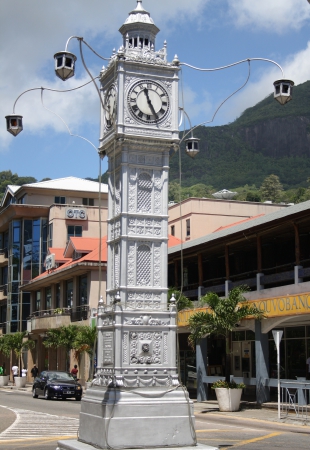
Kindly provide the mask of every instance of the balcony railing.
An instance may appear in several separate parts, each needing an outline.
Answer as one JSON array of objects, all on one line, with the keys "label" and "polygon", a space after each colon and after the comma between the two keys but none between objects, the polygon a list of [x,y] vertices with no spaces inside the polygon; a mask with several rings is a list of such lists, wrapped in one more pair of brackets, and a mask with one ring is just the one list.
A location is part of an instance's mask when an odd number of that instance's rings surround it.
[{"label": "balcony railing", "polygon": [[70,316],[71,320],[71,322],[75,322],[83,320],[87,320],[90,316],[90,309],[88,305],[85,305],[74,308],[57,308],[46,310],[42,310],[33,312],[30,316],[29,319],[56,316],[63,315]]},{"label": "balcony railing", "polygon": [[71,309],[71,321],[74,322],[75,322],[88,319],[90,315],[90,309],[88,305],[84,305],[82,306],[81,306],[74,308]]},{"label": "balcony railing", "polygon": [[7,324],[5,321],[4,323],[0,323],[0,335],[6,334]]},{"label": "balcony railing", "polygon": [[4,293],[3,294],[3,296],[7,296],[7,284],[3,285],[0,285],[0,292]]}]

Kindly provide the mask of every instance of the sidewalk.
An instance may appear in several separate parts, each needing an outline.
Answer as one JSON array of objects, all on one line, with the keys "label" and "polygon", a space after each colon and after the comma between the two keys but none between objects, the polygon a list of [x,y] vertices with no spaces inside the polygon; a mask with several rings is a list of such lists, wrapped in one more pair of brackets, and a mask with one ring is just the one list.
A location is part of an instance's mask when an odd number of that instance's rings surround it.
[{"label": "sidewalk", "polygon": [[220,417],[225,417],[225,416],[236,419],[241,419],[261,421],[266,421],[271,423],[295,425],[306,427],[310,433],[310,404],[302,410],[298,411],[299,415],[292,409],[287,413],[281,410],[281,419],[278,419],[278,404],[273,402],[264,403],[260,406],[255,402],[241,401],[240,410],[235,412],[219,412],[218,402],[215,400],[211,400],[203,402],[198,402],[194,399],[194,411],[195,415],[203,416],[207,419],[208,414],[217,415]]},{"label": "sidewalk", "polygon": [[32,391],[32,387],[33,383],[29,382],[27,382],[25,387],[21,388],[17,388],[14,384],[14,387],[11,381],[8,382],[10,383],[6,386],[0,386],[0,390],[11,390],[26,391],[30,392]]}]

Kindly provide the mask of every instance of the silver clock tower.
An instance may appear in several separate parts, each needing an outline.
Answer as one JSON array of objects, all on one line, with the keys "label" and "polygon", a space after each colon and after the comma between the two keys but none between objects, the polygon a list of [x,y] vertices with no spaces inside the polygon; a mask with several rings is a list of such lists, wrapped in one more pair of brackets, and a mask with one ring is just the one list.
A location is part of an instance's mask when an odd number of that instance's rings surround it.
[{"label": "silver clock tower", "polygon": [[[124,43],[113,55],[107,68],[103,68],[100,75],[102,103],[99,153],[108,157],[109,170],[108,263],[107,290],[107,303],[99,302],[98,313],[98,350],[96,376],[91,388],[87,390],[82,402],[80,420],[79,441],[101,448],[133,448],[190,446],[196,444],[192,403],[178,380],[176,346],[176,321],[177,311],[174,301],[168,306],[167,295],[168,199],[168,184],[169,156],[177,150],[179,141],[178,122],[178,84],[179,62],[176,56],[172,62],[167,61],[167,44],[157,51],[155,45],[156,36],[159,31],[140,0],[120,29]],[[64,441],[58,448],[66,448]]]}]

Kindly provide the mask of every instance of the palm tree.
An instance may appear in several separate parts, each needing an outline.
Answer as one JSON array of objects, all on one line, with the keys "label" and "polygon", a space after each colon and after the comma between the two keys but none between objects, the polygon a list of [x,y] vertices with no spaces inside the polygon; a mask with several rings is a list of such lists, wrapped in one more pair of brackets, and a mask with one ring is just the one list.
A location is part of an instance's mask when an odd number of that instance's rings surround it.
[{"label": "palm tree", "polygon": [[56,367],[58,371],[58,349],[61,345],[60,336],[60,329],[49,329],[47,332],[47,336],[43,342],[44,346],[48,348],[52,348],[56,349]]},{"label": "palm tree", "polygon": [[[57,329],[51,329],[47,331],[47,336],[43,343],[48,348],[54,348],[58,349],[60,347],[64,347],[66,354],[65,366],[67,371],[69,368],[69,351],[74,348],[74,344],[77,334],[79,326],[74,325],[70,325],[66,326],[63,326]],[[58,367],[58,356],[57,358],[57,369]]]},{"label": "palm tree", "polygon": [[203,303],[207,304],[207,310],[194,313],[189,320],[189,324],[191,333],[188,339],[190,344],[194,349],[197,342],[204,337],[212,334],[225,336],[226,354],[225,377],[227,382],[230,382],[231,362],[232,349],[231,334],[232,330],[238,325],[241,320],[251,317],[251,318],[260,319],[263,317],[263,311],[260,311],[256,306],[252,306],[242,294],[248,291],[247,286],[239,286],[231,290],[227,298],[221,298],[215,293],[209,292],[201,299]]},{"label": "palm tree", "polygon": [[15,354],[18,360],[19,369],[21,370],[23,367],[22,356],[21,358],[23,350],[28,350],[33,348],[35,344],[31,339],[26,340],[27,331],[18,332],[11,334],[7,334],[1,337],[1,341],[0,348],[3,353],[8,357],[9,357],[12,350]]},{"label": "palm tree", "polygon": [[94,371],[94,356],[97,338],[97,332],[96,327],[84,326],[79,326],[78,330],[74,344],[74,347],[76,358],[79,359],[80,355],[86,352],[89,356],[90,362],[89,369],[89,373],[88,380],[92,379],[92,375]]}]

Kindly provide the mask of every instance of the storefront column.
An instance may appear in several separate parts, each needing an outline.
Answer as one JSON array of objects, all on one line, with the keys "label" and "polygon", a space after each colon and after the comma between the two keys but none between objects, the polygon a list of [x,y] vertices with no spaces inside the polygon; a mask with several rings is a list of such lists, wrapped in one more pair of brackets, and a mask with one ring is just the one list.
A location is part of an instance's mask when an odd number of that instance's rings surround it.
[{"label": "storefront column", "polygon": [[269,378],[268,370],[269,360],[269,349],[268,334],[261,331],[261,321],[257,320],[255,322],[255,342],[256,364],[256,399],[258,404],[261,404],[270,401],[270,393],[269,389],[266,385],[266,382]]},{"label": "storefront column", "polygon": [[203,378],[207,375],[207,339],[206,337],[200,340],[199,344],[196,345],[196,361],[197,383],[197,401],[199,402],[207,400],[207,384],[203,382]]}]

